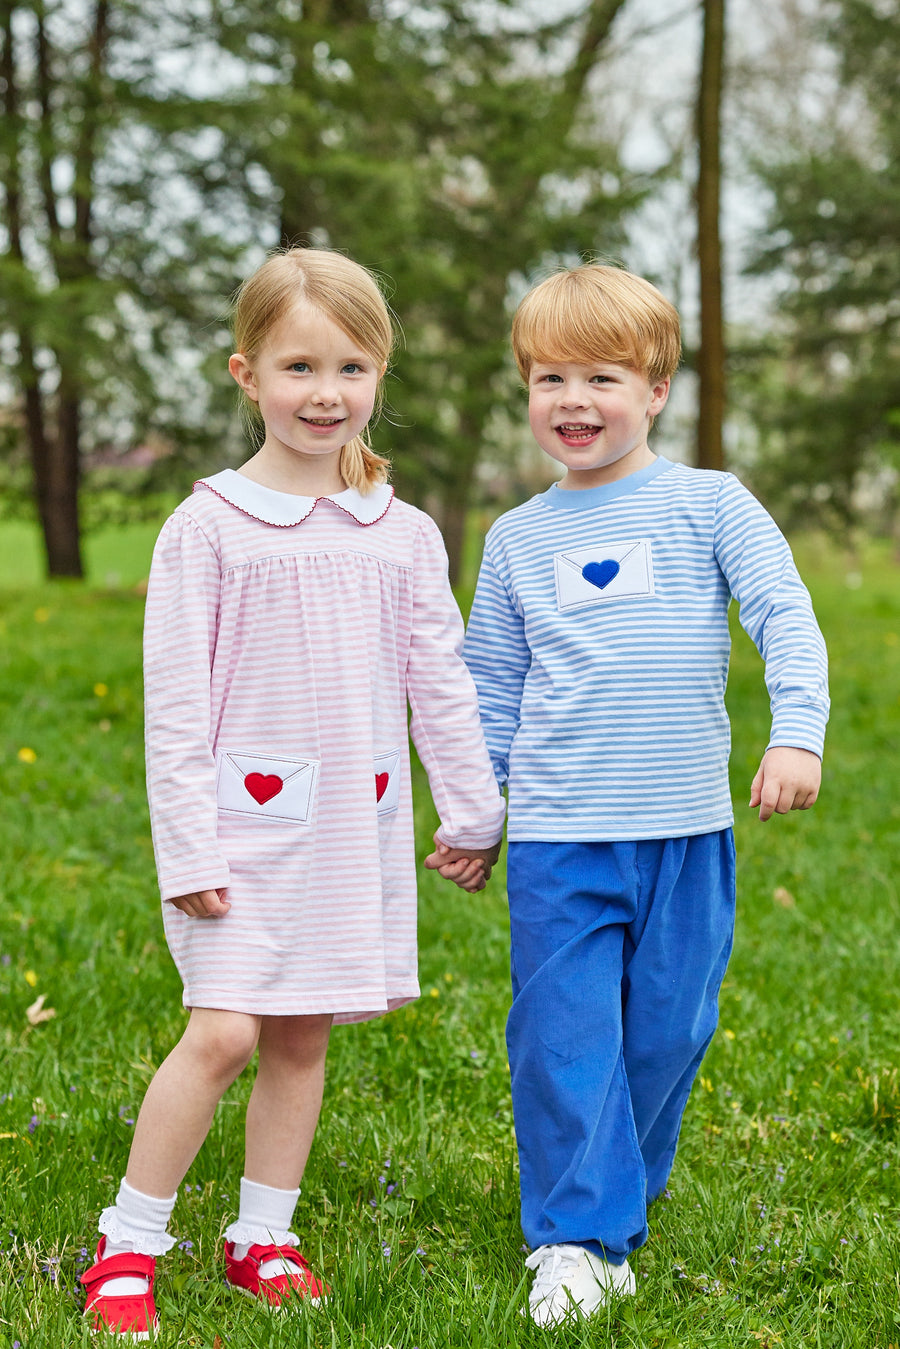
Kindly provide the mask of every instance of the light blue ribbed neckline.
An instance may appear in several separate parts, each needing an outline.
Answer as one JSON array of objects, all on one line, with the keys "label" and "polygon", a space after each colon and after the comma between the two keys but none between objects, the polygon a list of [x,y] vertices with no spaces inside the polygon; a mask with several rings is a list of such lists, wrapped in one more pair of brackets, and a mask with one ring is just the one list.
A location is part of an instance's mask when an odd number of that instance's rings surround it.
[{"label": "light blue ribbed neckline", "polygon": [[563,489],[555,483],[545,492],[539,495],[537,499],[553,510],[583,511],[629,495],[662,473],[674,467],[674,463],[660,456],[647,466],[621,479],[592,488],[578,490]]}]

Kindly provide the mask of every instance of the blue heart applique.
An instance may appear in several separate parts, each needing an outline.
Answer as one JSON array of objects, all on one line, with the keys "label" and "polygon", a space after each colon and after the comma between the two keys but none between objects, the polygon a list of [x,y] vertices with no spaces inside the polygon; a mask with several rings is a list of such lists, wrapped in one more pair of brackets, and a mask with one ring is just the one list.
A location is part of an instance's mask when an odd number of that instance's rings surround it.
[{"label": "blue heart applique", "polygon": [[613,559],[607,559],[600,562],[590,562],[583,567],[582,576],[591,584],[602,590],[606,588],[620,572],[620,563]]}]

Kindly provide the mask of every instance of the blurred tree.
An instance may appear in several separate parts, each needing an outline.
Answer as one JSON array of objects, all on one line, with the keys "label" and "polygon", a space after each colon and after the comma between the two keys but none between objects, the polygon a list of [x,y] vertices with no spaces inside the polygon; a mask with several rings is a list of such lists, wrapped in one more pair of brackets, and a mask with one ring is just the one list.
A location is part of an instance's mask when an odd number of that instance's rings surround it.
[{"label": "blurred tree", "polygon": [[822,117],[797,119],[780,155],[760,158],[755,168],[774,199],[768,231],[754,264],[755,272],[773,277],[781,284],[780,321],[766,350],[744,360],[753,415],[761,431],[762,449],[753,476],[766,495],[805,520],[817,517],[846,527],[855,519],[859,485],[868,478],[895,516],[897,505],[897,468],[900,463],[900,302],[900,91],[896,75],[900,60],[900,12],[895,0],[841,0],[828,6],[821,31],[835,53],[841,88]]},{"label": "blurred tree", "polygon": [[[0,0],[0,93],[4,115],[0,129],[0,331],[17,410],[4,423],[5,441],[25,439],[50,576],[81,576],[79,491],[85,452],[103,451],[107,456],[156,434],[210,433],[195,411],[203,405],[202,380],[190,366],[191,326],[210,317],[209,296],[234,284],[227,250],[193,214],[188,179],[178,171],[185,155],[195,173],[197,153],[179,146],[179,134],[203,120],[199,104],[174,93],[159,76],[159,50],[167,38],[173,55],[184,37],[178,10],[162,2],[151,7],[122,0]],[[173,229],[179,195],[182,199],[180,229]]]},{"label": "blurred tree", "polygon": [[608,255],[622,244],[621,215],[639,199],[590,110],[587,85],[625,0],[594,0],[545,26],[524,25],[518,7],[506,0],[480,7],[442,0],[426,7],[369,0],[310,0],[302,6],[283,0],[224,0],[214,5],[219,43],[257,72],[251,92],[223,110],[223,128],[231,145],[241,145],[248,167],[261,166],[279,190],[283,239],[338,247],[390,277],[407,340],[396,364],[400,411],[389,432],[399,485],[410,498],[430,502],[440,518],[454,573],[458,573],[465,516],[491,419],[515,387],[506,350],[510,298],[538,268],[597,249]]},{"label": "blurred tree", "polygon": [[723,427],[725,408],[725,351],[723,321],[721,241],[720,237],[721,169],[720,135],[725,33],[725,0],[703,0],[703,33],[697,113],[698,176],[697,185],[697,251],[699,267],[700,316],[700,340],[696,356],[699,385],[697,428],[697,465],[705,468],[720,469],[724,468]]}]

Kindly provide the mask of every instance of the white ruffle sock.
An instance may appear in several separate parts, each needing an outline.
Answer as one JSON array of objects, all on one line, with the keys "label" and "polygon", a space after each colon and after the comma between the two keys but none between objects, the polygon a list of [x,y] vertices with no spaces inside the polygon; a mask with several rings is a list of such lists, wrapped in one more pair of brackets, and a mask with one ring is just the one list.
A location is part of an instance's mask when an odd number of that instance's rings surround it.
[{"label": "white ruffle sock", "polygon": [[[225,1230],[225,1241],[233,1243],[235,1259],[244,1259],[252,1245],[299,1246],[299,1238],[289,1230],[300,1189],[281,1190],[242,1178],[240,1184],[240,1202],[238,1219]],[[261,1262],[259,1273],[261,1278],[271,1278],[282,1273],[291,1273],[278,1258]]]},{"label": "white ruffle sock", "polygon": [[[134,1189],[123,1179],[114,1205],[102,1211],[98,1224],[99,1231],[106,1236],[105,1257],[134,1252],[154,1257],[165,1254],[175,1243],[175,1238],[168,1235],[167,1226],[178,1194],[166,1199],[150,1196]],[[117,1277],[107,1281],[101,1288],[102,1295],[125,1295],[146,1292],[149,1284],[147,1279],[139,1277]]]}]

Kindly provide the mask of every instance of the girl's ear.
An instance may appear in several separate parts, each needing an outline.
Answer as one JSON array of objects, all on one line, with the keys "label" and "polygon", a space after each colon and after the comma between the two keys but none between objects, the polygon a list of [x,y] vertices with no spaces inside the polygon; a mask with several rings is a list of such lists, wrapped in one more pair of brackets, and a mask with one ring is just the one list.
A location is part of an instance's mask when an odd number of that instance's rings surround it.
[{"label": "girl's ear", "polygon": [[254,401],[258,401],[258,396],[255,376],[252,368],[244,353],[237,352],[231,355],[228,362],[228,368],[231,375],[245,394]]}]

